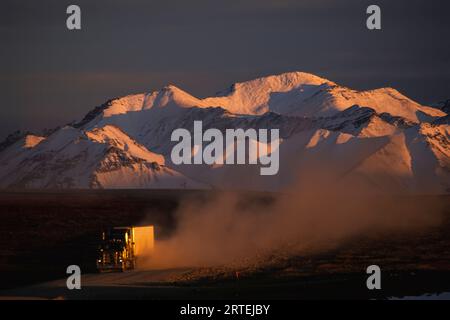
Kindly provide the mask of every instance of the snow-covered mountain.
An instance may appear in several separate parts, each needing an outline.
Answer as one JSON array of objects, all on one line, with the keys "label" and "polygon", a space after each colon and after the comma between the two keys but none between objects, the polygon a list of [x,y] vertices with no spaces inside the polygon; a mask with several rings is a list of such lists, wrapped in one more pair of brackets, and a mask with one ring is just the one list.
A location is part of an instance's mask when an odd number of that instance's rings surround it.
[{"label": "snow-covered mountain", "polygon": [[[360,183],[379,190],[386,190],[427,193],[441,193],[450,191],[450,149],[448,115],[444,110],[421,105],[391,88],[385,88],[361,92],[344,87],[325,79],[306,73],[292,72],[235,84],[213,97],[198,98],[172,85],[152,93],[132,95],[110,100],[88,113],[82,120],[60,129],[44,138],[29,134],[12,138],[0,145],[0,187],[55,188],[212,188],[264,190],[280,190],[307,172],[314,172],[319,164],[334,172],[335,178],[343,183]],[[172,131],[184,127],[193,133],[194,120],[202,120],[204,129],[215,128],[223,131],[229,128],[276,128],[280,130],[280,173],[274,176],[260,176],[258,167],[246,165],[209,166],[205,165],[174,165],[170,160],[170,153],[174,144],[170,139]]]},{"label": "snow-covered mountain", "polygon": [[137,143],[117,127],[106,125],[107,126],[86,131],[67,126],[63,128],[46,138],[28,135],[0,153],[0,177],[3,186],[17,188],[208,188],[205,184],[192,180],[165,166],[164,157],[149,151],[143,146]]}]

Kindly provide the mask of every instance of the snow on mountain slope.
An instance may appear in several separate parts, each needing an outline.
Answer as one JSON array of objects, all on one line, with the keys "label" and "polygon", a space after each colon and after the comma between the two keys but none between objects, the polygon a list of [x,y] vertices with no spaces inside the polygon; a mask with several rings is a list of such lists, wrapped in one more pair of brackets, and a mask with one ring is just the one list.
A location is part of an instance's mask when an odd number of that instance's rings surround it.
[{"label": "snow on mountain slope", "polygon": [[290,183],[298,183],[300,188],[308,188],[308,185],[323,178],[328,183],[336,185],[344,177],[350,174],[360,163],[383,147],[389,141],[388,137],[376,137],[368,138],[355,136],[337,131],[331,131],[323,129],[300,132],[289,139],[284,141],[280,148],[280,158],[286,159],[282,174],[291,179]]},{"label": "snow on mountain slope", "polygon": [[386,137],[368,138],[355,137],[349,134],[323,129],[312,129],[298,132],[287,139],[282,140],[279,148],[280,154],[280,164],[278,174],[273,176],[260,176],[259,166],[245,165],[235,165],[213,166],[199,165],[195,166],[185,165],[177,166],[178,170],[188,176],[200,176],[209,181],[213,185],[219,188],[228,189],[268,191],[280,191],[288,188],[293,184],[305,184],[305,188],[316,179],[310,175],[327,171],[329,181],[337,181],[364,160],[380,149],[390,140]]},{"label": "snow on mountain slope", "polygon": [[387,192],[399,193],[405,190],[413,192],[416,187],[414,179],[414,175],[412,169],[412,159],[406,144],[404,133],[400,133],[395,135],[390,136],[387,141],[382,147],[359,163],[344,179],[354,185],[370,185],[379,190],[383,190]]},{"label": "snow on mountain slope", "polygon": [[33,135],[31,134],[25,137],[25,141],[24,146],[26,148],[32,148],[34,147],[44,140],[45,140],[45,137]]},{"label": "snow on mountain slope", "polygon": [[450,127],[447,125],[435,125],[424,123],[419,126],[413,127],[405,131],[407,142],[412,158],[412,168],[415,177],[420,185],[419,188],[426,190],[431,193],[435,193],[442,189],[450,191]]},{"label": "snow on mountain slope", "polygon": [[138,144],[121,130],[117,127],[109,125],[101,128],[96,128],[92,130],[85,133],[86,135],[91,141],[99,143],[106,144],[113,146],[129,153],[135,157],[145,160],[149,162],[155,162],[159,164],[164,165],[164,157],[158,154],[153,153],[148,150],[143,146]]},{"label": "snow on mountain slope", "polygon": [[129,96],[116,100],[103,113],[104,117],[108,117],[129,112],[162,108],[168,108],[172,113],[181,108],[200,107],[198,108],[220,107],[234,114],[253,115],[260,115],[270,111],[280,114],[310,117],[320,117],[331,116],[354,105],[373,108],[377,113],[388,113],[394,116],[398,116],[413,122],[429,121],[436,117],[441,117],[447,114],[435,108],[423,106],[413,101],[392,88],[384,88],[366,91],[358,91],[340,86],[330,81],[311,74],[299,72],[291,72],[234,84],[231,89],[217,96],[200,99],[195,97],[172,85],[155,92],[145,95],[141,94]]},{"label": "snow on mountain slope", "polygon": [[202,107],[207,107],[206,103],[182,90],[172,85],[170,85],[165,87],[159,91],[146,95],[145,99],[143,103],[143,109],[160,108],[179,108]]},{"label": "snow on mountain slope", "polygon": [[400,118],[393,117],[387,114],[378,114],[373,109],[365,107],[360,107],[355,105],[340,112],[333,116],[321,118],[317,120],[317,125],[320,127],[332,130],[339,131],[362,137],[376,137],[390,135],[401,129],[414,125]]},{"label": "snow on mountain slope", "polygon": [[[307,97],[313,94],[311,88],[325,87],[335,85],[330,81],[311,74],[300,72],[291,72],[278,75],[269,76],[245,82],[234,84],[226,95],[215,97],[205,98],[202,102],[210,106],[220,106],[233,113],[240,114],[260,114],[270,111],[284,114],[283,106],[285,106],[287,102],[280,99],[274,103],[273,101],[274,95],[286,93],[287,94],[292,91],[301,92]],[[275,104],[275,108],[270,106]]]},{"label": "snow on mountain slope", "polygon": [[104,110],[104,116],[107,117],[116,114],[120,114],[128,112],[136,111],[140,111],[142,108],[142,106],[145,96],[144,94],[138,94],[136,95],[130,95],[122,98],[111,100],[108,107]]},{"label": "snow on mountain slope", "polygon": [[[286,188],[298,177],[303,181],[311,181],[310,173],[327,172],[333,175],[333,179],[351,184],[355,183],[383,191],[398,192],[441,193],[450,191],[449,117],[444,111],[420,105],[393,89],[387,88],[361,92],[342,87],[328,80],[306,73],[292,72],[235,84],[228,90],[214,97],[199,99],[172,85],[152,93],[132,95],[110,100],[92,110],[79,122],[56,131],[44,139],[32,136],[16,144],[24,135],[13,136],[0,147],[0,187],[75,188],[214,188],[265,190],[278,190]],[[223,132],[227,129],[280,129],[280,172],[274,176],[260,176],[260,166],[238,165],[174,165],[169,158],[174,143],[169,140],[174,129],[185,128],[192,133],[195,120],[202,120],[204,130],[215,128]]]},{"label": "snow on mountain slope", "polygon": [[438,126],[425,123],[394,134],[381,137],[384,141],[381,147],[369,155],[364,157],[362,161],[346,173],[343,181],[348,181],[352,186],[359,185],[384,192],[397,193],[408,192],[424,194],[442,193],[450,191],[450,139],[448,126]]},{"label": "snow on mountain slope", "polygon": [[[385,113],[380,115],[372,109],[354,106],[332,116],[312,119],[308,118],[275,114],[270,112],[260,116],[240,116],[234,115],[220,108],[188,108],[178,112],[176,116],[167,116],[162,109],[158,112],[147,110],[148,114],[133,113],[106,119],[130,130],[141,143],[170,159],[170,152],[174,144],[170,139],[171,132],[177,128],[187,128],[192,134],[194,120],[203,120],[204,129],[217,128],[222,131],[228,128],[278,128],[283,141],[280,150],[280,173],[273,177],[260,177],[259,167],[243,165],[239,166],[175,166],[169,162],[168,166],[190,177],[194,177],[219,188],[236,188],[271,191],[282,189],[291,183],[295,172],[314,171],[315,165],[325,159],[348,181],[352,181],[372,186],[377,189],[394,191],[402,190],[410,192],[426,192],[427,183],[420,187],[424,180],[422,170],[412,171],[412,163],[410,170],[407,164],[411,162],[405,149],[410,147],[400,144],[401,139],[397,137],[391,141],[390,137],[398,134],[409,128],[413,128],[417,125],[400,117],[395,117]],[[432,185],[433,191],[440,192],[448,189],[445,176],[439,182]],[[420,163],[426,151],[414,153],[415,163]],[[324,137],[321,133],[304,141],[310,132],[328,132]],[[444,164],[441,169],[447,171],[450,165]],[[296,150],[300,148],[299,154],[292,154],[290,150]],[[327,145],[319,142],[314,139],[328,141]],[[301,159],[291,164],[289,159]],[[335,157],[346,159],[346,161],[337,161]],[[307,164],[305,159],[312,159]],[[353,170],[355,174],[347,174]],[[386,183],[386,188],[380,187]],[[364,159],[368,160],[363,166]],[[135,124],[129,128],[130,123]]]},{"label": "snow on mountain slope", "polygon": [[[24,147],[27,143],[27,139],[28,141],[29,146],[33,146],[33,144],[37,144],[39,142],[40,138],[44,138],[37,135],[34,135],[29,132],[24,132],[19,130],[7,136],[3,142],[0,142],[0,152],[1,152],[19,141],[22,141],[18,144]],[[35,143],[32,142],[35,141]]]},{"label": "snow on mountain slope", "polygon": [[136,143],[119,129],[112,126],[108,126],[85,132],[72,127],[64,127],[33,148],[24,153],[20,159],[12,165],[1,165],[0,170],[0,187],[51,188],[205,188],[206,186],[186,177],[171,169],[164,166],[164,158],[149,151],[144,147]]},{"label": "snow on mountain slope", "polygon": [[326,116],[331,116],[352,106],[357,105],[374,109],[378,113],[388,113],[394,116],[399,116],[404,118],[409,121],[418,122],[423,120],[427,117],[436,117],[443,116],[444,114],[432,108],[422,106],[406,97],[394,89],[390,88],[385,88],[361,92],[336,85],[323,84],[325,85],[313,86],[299,90],[293,90],[286,93],[274,93],[268,103],[268,109],[275,112],[309,117]]},{"label": "snow on mountain slope", "polygon": [[3,168],[12,168],[20,162],[27,155],[29,150],[35,147],[45,140],[45,137],[38,136],[30,134],[28,134],[17,137],[16,141],[4,149],[0,154],[0,170]]},{"label": "snow on mountain slope", "polygon": [[380,115],[371,109],[354,106],[334,116],[314,119],[294,116],[279,115],[271,112],[258,116],[233,115],[221,108],[189,108],[181,110],[176,116],[166,114],[162,109],[157,112],[148,110],[105,118],[95,125],[104,126],[110,123],[121,128],[137,141],[151,150],[164,155],[166,159],[170,158],[170,152],[175,143],[170,141],[171,133],[178,128],[186,128],[192,133],[194,120],[202,120],[204,131],[210,128],[215,128],[225,132],[226,128],[261,129],[280,129],[280,138],[287,139],[300,131],[315,129],[325,129],[343,132],[362,137],[375,137],[391,134],[400,128],[407,127],[413,125],[388,115]]},{"label": "snow on mountain slope", "polygon": [[[324,129],[300,131],[289,138],[281,141],[280,150],[280,170],[276,176],[260,176],[259,166],[243,165],[209,166],[203,165],[192,166],[188,165],[177,166],[178,170],[188,176],[202,177],[218,188],[229,189],[269,191],[277,191],[287,189],[294,184],[300,188],[308,188],[311,184],[319,181],[319,176],[330,185],[343,189],[348,188],[354,192],[360,190],[382,193],[441,193],[450,191],[450,167],[448,150],[442,147],[449,144],[449,137],[441,136],[443,128],[427,128],[425,137],[422,129],[413,128],[387,136],[373,137],[354,136],[349,134]],[[431,139],[430,145],[424,141]],[[433,133],[430,139],[429,130]],[[436,142],[438,147],[431,146]],[[411,144],[420,144],[412,147]]]}]

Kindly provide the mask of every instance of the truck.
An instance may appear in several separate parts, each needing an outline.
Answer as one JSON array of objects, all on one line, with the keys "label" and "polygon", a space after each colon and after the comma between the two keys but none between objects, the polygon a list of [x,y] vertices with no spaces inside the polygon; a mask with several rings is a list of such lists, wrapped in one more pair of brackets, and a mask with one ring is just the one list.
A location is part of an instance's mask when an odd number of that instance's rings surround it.
[{"label": "truck", "polygon": [[128,226],[126,227],[114,227],[102,232],[100,244],[98,249],[97,268],[98,272],[115,271],[122,272],[135,269],[140,259],[144,259],[150,257],[154,249],[154,226]]}]

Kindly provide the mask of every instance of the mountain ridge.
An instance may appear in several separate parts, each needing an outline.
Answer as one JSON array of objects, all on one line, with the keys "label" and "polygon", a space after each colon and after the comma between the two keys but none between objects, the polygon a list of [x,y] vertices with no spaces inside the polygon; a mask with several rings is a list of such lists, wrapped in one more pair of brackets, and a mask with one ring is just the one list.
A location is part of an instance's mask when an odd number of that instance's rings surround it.
[{"label": "mountain ridge", "polygon": [[[212,97],[198,98],[170,84],[158,91],[126,96],[109,100],[91,111],[81,120],[41,138],[31,138],[28,148],[11,140],[0,153],[0,188],[15,186],[45,188],[114,188],[118,187],[141,188],[180,187],[193,188],[231,188],[239,186],[244,189],[277,191],[289,185],[294,172],[306,172],[322,161],[328,167],[332,161],[339,179],[366,183],[382,190],[385,183],[392,190],[425,193],[447,193],[450,189],[450,161],[448,115],[444,111],[421,105],[390,87],[358,92],[317,76],[300,72],[291,72],[234,84],[230,89]],[[270,178],[260,177],[254,167],[245,166],[177,166],[170,162],[170,153],[174,143],[170,139],[171,132],[178,128],[187,128],[192,134],[194,121],[202,121],[204,128],[216,128],[222,131],[228,128],[279,128],[282,141],[280,148],[280,175]],[[69,184],[71,174],[85,177],[82,182],[74,178]],[[53,168],[63,178],[58,179],[49,168]],[[40,172],[29,172],[31,167]],[[404,165],[393,166],[394,162]]]},{"label": "mountain ridge", "polygon": [[[432,118],[445,116],[446,112],[430,107],[421,105],[405,96],[395,89],[388,87],[362,91],[358,91],[341,86],[329,80],[311,74],[300,72],[290,72],[277,75],[262,77],[257,79],[233,84],[227,93],[205,98],[198,98],[173,85],[164,86],[161,90],[145,94],[131,95],[108,101],[109,106],[103,110],[104,116],[109,117],[117,114],[163,107],[176,108],[185,108],[196,107],[201,108],[220,107],[234,114],[249,115],[260,115],[266,112],[270,111],[282,114],[289,114],[313,117],[329,115],[342,111],[353,105],[373,108],[380,113],[386,112],[394,116],[401,116],[410,121],[419,122],[419,116],[415,113],[420,112]],[[302,110],[295,109],[299,104],[303,104]]]}]

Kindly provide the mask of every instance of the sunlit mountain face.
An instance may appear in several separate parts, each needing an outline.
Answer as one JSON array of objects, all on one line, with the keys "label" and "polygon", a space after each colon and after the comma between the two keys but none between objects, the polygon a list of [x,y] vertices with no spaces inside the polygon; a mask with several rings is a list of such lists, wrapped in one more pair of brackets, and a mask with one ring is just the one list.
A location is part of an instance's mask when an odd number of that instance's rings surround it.
[{"label": "sunlit mountain face", "polygon": [[[450,153],[448,116],[445,108],[425,106],[414,101],[392,88],[359,91],[344,87],[332,81],[304,72],[291,72],[234,84],[228,89],[212,97],[198,98],[172,85],[166,86],[159,91],[126,96],[110,100],[88,113],[84,118],[41,135],[29,133],[11,135],[2,145],[0,153],[0,187],[6,188],[58,189],[75,188],[169,188],[208,189],[212,188],[275,191],[283,190],[300,181],[310,179],[314,172],[327,172],[328,178],[339,185],[358,184],[378,192],[411,193],[447,193],[450,186]],[[193,134],[194,121],[201,121],[204,129],[215,128],[223,132],[227,129],[278,129],[280,133],[279,160],[279,172],[272,176],[261,176],[257,167],[249,165],[176,165],[171,160],[171,152],[175,144],[171,139],[172,131],[183,127]],[[246,156],[258,158],[257,154]]]}]

